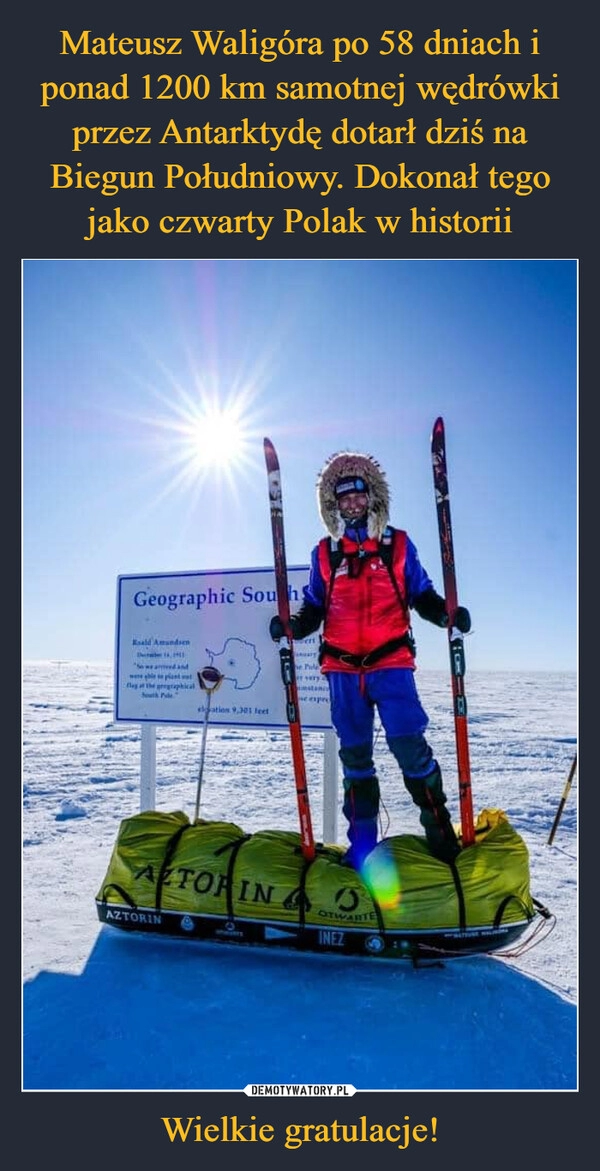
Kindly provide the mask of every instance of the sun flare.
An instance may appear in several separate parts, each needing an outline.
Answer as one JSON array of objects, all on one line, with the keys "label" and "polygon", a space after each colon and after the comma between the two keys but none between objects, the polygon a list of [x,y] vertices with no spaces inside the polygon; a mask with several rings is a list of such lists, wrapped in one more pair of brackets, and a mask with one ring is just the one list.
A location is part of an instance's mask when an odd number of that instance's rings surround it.
[{"label": "sun flare", "polygon": [[228,394],[204,393],[194,400],[190,394],[171,404],[172,418],[164,417],[158,421],[158,432],[161,436],[162,453],[171,472],[169,484],[171,489],[183,488],[187,493],[199,491],[207,479],[226,482],[232,491],[240,492],[244,479],[255,466],[259,448],[250,390],[246,388]]},{"label": "sun flare", "polygon": [[202,412],[195,418],[190,420],[184,440],[185,456],[190,464],[190,470],[200,473],[212,468],[226,468],[238,463],[246,455],[247,437],[242,419],[236,409],[213,407]]},{"label": "sun flare", "polygon": [[168,381],[167,389],[151,386],[152,394],[158,400],[159,408],[137,422],[145,425],[149,443],[155,454],[148,471],[162,482],[157,499],[184,493],[190,508],[194,508],[209,481],[214,492],[223,490],[240,500],[249,482],[254,482],[262,461],[262,437],[264,433],[262,414],[257,402],[260,396],[260,384],[256,377],[220,379],[208,369],[202,377],[195,372],[186,384],[167,371]]}]

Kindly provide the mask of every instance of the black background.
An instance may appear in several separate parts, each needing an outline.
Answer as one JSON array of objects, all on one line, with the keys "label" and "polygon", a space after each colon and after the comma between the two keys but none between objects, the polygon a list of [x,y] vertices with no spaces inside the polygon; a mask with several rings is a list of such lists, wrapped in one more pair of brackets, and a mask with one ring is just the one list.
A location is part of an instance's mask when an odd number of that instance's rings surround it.
[{"label": "black background", "polygon": [[[597,198],[592,202],[596,171],[597,56],[591,25],[591,7],[579,1],[553,9],[548,4],[357,4],[173,3],[86,3],[18,6],[3,17],[4,231],[7,259],[4,316],[11,363],[5,394],[16,432],[3,463],[4,500],[14,500],[20,416],[20,294],[22,258],[177,257],[246,258],[577,258],[580,272],[580,423],[589,411],[588,426],[580,427],[581,593],[594,588],[594,486],[592,357],[596,308]],[[223,72],[235,80],[265,80],[268,92],[274,79],[385,81],[404,71],[407,88],[414,78],[462,80],[468,75],[526,79],[536,70],[544,79],[558,73],[560,101],[529,103],[508,110],[506,103],[430,108],[429,121],[440,112],[451,124],[481,116],[484,124],[523,124],[530,138],[529,146],[491,151],[491,147],[453,147],[451,155],[418,145],[403,153],[396,148],[265,151],[227,147],[211,153],[195,148],[181,159],[190,169],[207,157],[214,167],[232,170],[244,159],[258,170],[272,160],[277,168],[342,170],[358,159],[391,168],[402,158],[414,169],[460,169],[475,159],[483,175],[492,162],[513,170],[547,170],[553,179],[548,190],[525,198],[501,198],[487,191],[398,193],[398,202],[388,194],[345,191],[329,198],[279,192],[249,201],[250,193],[212,193],[201,212],[236,215],[256,203],[270,214],[291,203],[314,215],[327,202],[336,214],[359,201],[366,214],[398,214],[414,204],[481,215],[511,204],[512,235],[348,235],[271,234],[261,243],[246,235],[212,237],[108,235],[84,244],[89,206],[102,213],[116,205],[126,214],[198,213],[198,191],[179,195],[167,205],[165,192],[123,192],[117,197],[49,190],[50,163],[79,161],[96,170],[155,168],[179,156],[162,148],[101,148],[74,156],[70,153],[71,127],[77,124],[144,124],[158,122],[157,103],[55,103],[46,111],[40,107],[40,80],[116,80],[121,74]],[[259,1100],[225,1093],[23,1093],[20,1088],[20,1023],[17,1007],[6,1012],[5,1139],[10,1135],[14,1157],[32,1167],[48,1162],[61,1167],[243,1167],[258,1160],[266,1166],[324,1166],[332,1161],[376,1167],[393,1163],[498,1168],[516,1164],[563,1168],[592,1138],[591,1059],[587,1057],[595,1030],[596,998],[584,995],[593,975],[589,938],[595,924],[587,918],[594,886],[585,851],[596,817],[593,796],[586,801],[585,753],[581,808],[581,1039],[580,1090],[572,1093],[362,1093],[345,1102]],[[268,67],[252,57],[203,60],[189,47],[184,58],[60,57],[60,30],[92,29],[95,36],[183,35],[188,44],[190,28],[223,28],[235,36],[243,26],[264,35],[320,36],[326,47],[334,36],[366,36],[375,44],[384,29],[411,28],[419,45],[438,26],[447,35],[495,35],[506,26],[525,43],[533,28],[539,28],[541,56],[430,58],[377,57],[376,51],[334,67],[329,57],[284,57]],[[280,1136],[286,1121],[355,1121],[365,1113],[371,1123],[437,1117],[438,1142],[400,1152],[392,1145],[313,1144],[288,1152],[281,1144],[169,1144],[160,1117],[168,1115],[218,1120],[222,1113],[274,1124]],[[412,114],[423,123],[423,103],[394,111],[385,103],[276,103],[265,99],[257,114],[239,104],[197,112],[184,103],[159,114],[189,125],[209,120],[232,125],[244,114],[282,126],[301,116],[325,129],[347,116],[357,123],[396,124]],[[595,648],[592,625],[581,667],[580,702],[582,723],[596,693],[591,657]],[[18,609],[15,574],[10,574],[4,616]],[[20,987],[18,963],[8,969],[16,976],[11,995]],[[533,598],[515,599],[515,606],[536,604]],[[17,939],[11,939],[11,957],[19,952]],[[13,883],[4,896],[15,899]],[[18,512],[13,525],[19,542]]]}]

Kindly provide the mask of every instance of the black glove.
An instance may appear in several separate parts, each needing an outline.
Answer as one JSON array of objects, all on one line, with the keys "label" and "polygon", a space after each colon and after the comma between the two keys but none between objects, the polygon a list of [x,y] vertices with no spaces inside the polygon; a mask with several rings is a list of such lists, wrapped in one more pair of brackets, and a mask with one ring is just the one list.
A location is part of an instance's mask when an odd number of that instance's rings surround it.
[{"label": "black glove", "polygon": [[[321,624],[324,614],[323,609],[305,600],[302,604],[297,614],[290,617],[290,626],[293,639],[300,640],[315,632]],[[285,635],[285,627],[278,614],[270,620],[269,633],[274,642],[279,642]]]},{"label": "black glove", "polygon": [[[468,609],[462,606],[458,606],[455,612],[454,622],[454,626],[461,634],[467,634],[471,629],[471,617]],[[445,628],[448,628],[449,620],[447,612],[445,612],[439,624]]]},{"label": "black glove", "polygon": [[[448,627],[448,616],[445,601],[435,590],[430,588],[418,596],[414,601],[414,608],[422,618],[444,628]],[[471,630],[471,619],[469,611],[464,607],[460,606],[456,608],[455,619],[455,626],[461,633],[466,634]]]},{"label": "black glove", "polygon": [[461,633],[466,634],[470,632],[471,628],[471,618],[469,610],[462,606],[458,606],[455,613],[454,625]]},{"label": "black glove", "polygon": [[[274,642],[279,642],[285,635],[285,628],[283,623],[278,614],[271,618],[269,626],[269,632],[270,636]],[[290,620],[290,624],[293,632],[292,620]]]}]

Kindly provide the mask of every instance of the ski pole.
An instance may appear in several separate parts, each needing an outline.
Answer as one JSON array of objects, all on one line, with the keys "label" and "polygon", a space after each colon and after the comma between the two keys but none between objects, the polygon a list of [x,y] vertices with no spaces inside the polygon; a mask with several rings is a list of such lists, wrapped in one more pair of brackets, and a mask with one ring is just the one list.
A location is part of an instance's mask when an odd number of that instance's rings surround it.
[{"label": "ski pole", "polygon": [[202,781],[210,707],[212,694],[216,691],[222,682],[224,677],[215,667],[208,666],[197,672],[198,681],[201,689],[205,691],[207,697],[203,728],[195,808],[194,823],[198,822]]},{"label": "ski pole", "polygon": [[279,651],[281,673],[286,695],[286,713],[289,731],[296,788],[298,810],[301,830],[302,852],[307,859],[312,859],[315,854],[315,847],[311,819],[299,709],[293,642],[290,636],[287,647],[281,647]]},{"label": "ski pole", "polygon": [[553,841],[565,804],[571,788],[577,765],[577,753],[575,753],[564,788],[549,836],[547,844],[551,845]]},{"label": "ski pole", "polygon": [[465,847],[475,842],[467,721],[467,702],[464,687],[465,666],[464,643],[462,634],[454,625],[458,600],[447,468],[444,420],[439,416],[434,425],[431,440],[431,452],[446,607],[448,615],[448,632],[458,773],[462,839]]},{"label": "ski pole", "polygon": [[310,862],[315,856],[316,849],[313,832],[300,715],[292,632],[290,622],[289,590],[284,528],[281,477],[278,455],[270,439],[264,438],[264,452],[267,472],[278,613],[284,628],[287,647],[279,648],[281,673],[286,695],[286,714],[290,737],[302,850],[303,856]]}]

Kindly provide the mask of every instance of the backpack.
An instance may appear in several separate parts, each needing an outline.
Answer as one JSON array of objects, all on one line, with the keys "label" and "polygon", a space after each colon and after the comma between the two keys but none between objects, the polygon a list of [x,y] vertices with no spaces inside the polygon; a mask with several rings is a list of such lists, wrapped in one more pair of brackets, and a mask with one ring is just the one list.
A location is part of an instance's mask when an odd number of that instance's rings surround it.
[{"label": "backpack", "polygon": [[[394,547],[397,530],[388,524],[378,544],[378,553],[387,570],[401,608],[408,618],[409,609],[394,572]],[[330,573],[325,602],[325,615],[329,608],[336,574],[345,556],[341,540],[335,541],[330,537],[328,541]],[[352,556],[360,561],[371,553],[360,552]]]}]

